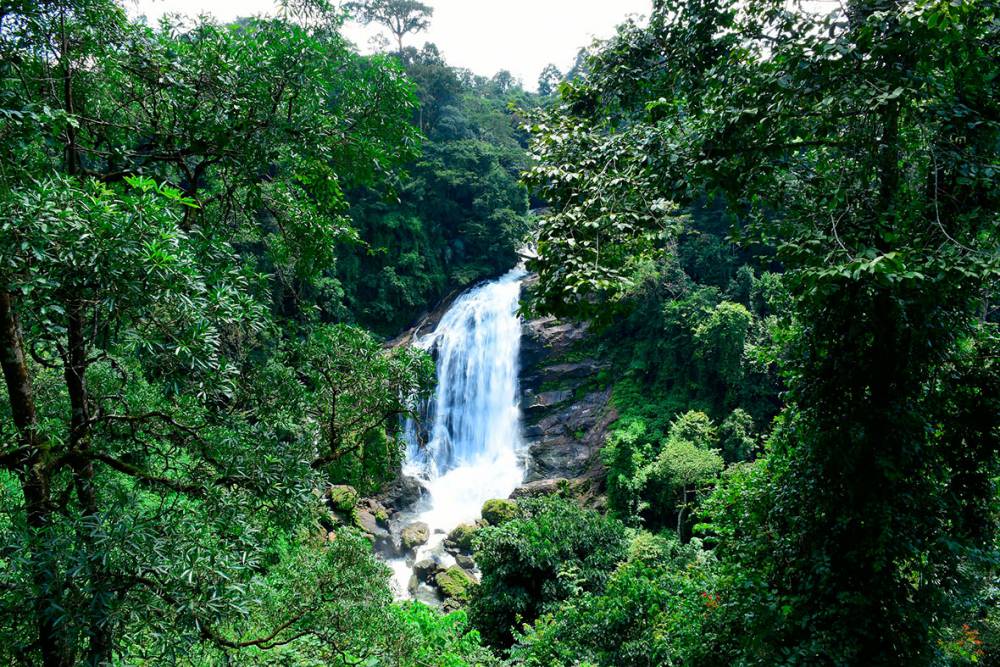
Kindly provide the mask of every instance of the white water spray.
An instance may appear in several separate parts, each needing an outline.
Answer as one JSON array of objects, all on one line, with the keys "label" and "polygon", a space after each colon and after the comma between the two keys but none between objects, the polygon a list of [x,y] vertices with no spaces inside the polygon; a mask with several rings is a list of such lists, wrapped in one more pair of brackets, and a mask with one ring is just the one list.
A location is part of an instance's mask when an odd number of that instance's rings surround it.
[{"label": "white water spray", "polygon": [[517,268],[500,278],[470,290],[454,302],[433,332],[417,341],[415,345],[436,353],[437,387],[428,409],[422,439],[419,425],[412,422],[406,423],[407,457],[403,473],[421,478],[428,488],[428,496],[408,520],[425,522],[431,529],[431,541],[419,548],[414,561],[398,560],[390,563],[396,574],[396,591],[405,594],[413,562],[432,555],[447,566],[454,560],[440,548],[444,536],[458,524],[477,520],[483,503],[490,498],[506,498],[524,479],[518,381],[521,322],[517,312],[524,269]]}]

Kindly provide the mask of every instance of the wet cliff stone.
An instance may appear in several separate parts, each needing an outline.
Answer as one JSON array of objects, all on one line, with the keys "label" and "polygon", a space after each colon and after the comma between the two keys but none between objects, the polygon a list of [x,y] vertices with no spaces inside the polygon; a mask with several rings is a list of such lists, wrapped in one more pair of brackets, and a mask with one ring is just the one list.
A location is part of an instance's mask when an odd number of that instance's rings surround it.
[{"label": "wet cliff stone", "polygon": [[401,475],[392,482],[378,498],[382,505],[394,512],[409,509],[425,496],[427,492],[423,484],[416,478],[405,475]]},{"label": "wet cliff stone", "polygon": [[518,487],[511,493],[510,498],[515,499],[527,498],[558,494],[569,489],[569,480],[562,478],[555,478],[533,481]]},{"label": "wet cliff stone", "polygon": [[568,480],[574,496],[589,506],[599,506],[602,502],[605,472],[600,454],[611,423],[618,418],[611,401],[611,390],[604,364],[590,351],[586,326],[546,317],[527,321],[523,325],[521,368],[522,407],[525,420],[523,432],[527,447],[526,486],[514,492],[513,497],[557,492],[554,480]]},{"label": "wet cliff stone", "polygon": [[408,551],[426,543],[429,539],[430,535],[430,530],[428,525],[423,522],[416,522],[404,528],[401,533],[401,545],[404,551]]},{"label": "wet cliff stone", "polygon": [[448,535],[444,542],[445,548],[451,552],[466,553],[470,553],[472,549],[472,543],[473,537],[477,528],[474,524],[463,523],[455,527]]}]

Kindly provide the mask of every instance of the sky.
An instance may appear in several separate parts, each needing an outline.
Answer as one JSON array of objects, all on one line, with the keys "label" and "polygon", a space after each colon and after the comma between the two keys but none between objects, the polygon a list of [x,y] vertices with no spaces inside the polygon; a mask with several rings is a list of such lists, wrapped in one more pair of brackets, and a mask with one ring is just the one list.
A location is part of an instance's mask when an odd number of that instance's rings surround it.
[{"label": "sky", "polygon": [[[405,44],[418,47],[429,41],[436,43],[451,65],[470,69],[476,74],[491,76],[501,69],[507,69],[523,82],[527,89],[534,90],[541,70],[552,62],[564,72],[570,68],[580,47],[587,46],[595,38],[606,38],[612,35],[616,26],[631,15],[649,15],[653,0],[423,0],[435,9],[430,28],[427,32],[407,36]],[[166,12],[193,15],[210,13],[223,22],[241,16],[274,12],[274,0],[214,0],[210,2],[193,0],[127,0],[125,4],[133,15],[143,14],[153,21]],[[369,41],[379,31],[353,24],[346,27],[345,33],[364,52],[370,51]]]}]

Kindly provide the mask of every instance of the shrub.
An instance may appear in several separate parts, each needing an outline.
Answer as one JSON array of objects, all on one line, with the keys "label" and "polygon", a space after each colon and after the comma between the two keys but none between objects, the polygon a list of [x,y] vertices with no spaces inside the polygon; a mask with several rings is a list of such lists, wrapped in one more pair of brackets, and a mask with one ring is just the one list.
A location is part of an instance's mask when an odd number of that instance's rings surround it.
[{"label": "shrub", "polygon": [[627,554],[627,541],[623,524],[593,511],[581,508],[570,500],[555,497],[522,500],[519,504],[522,515],[500,526],[490,526],[480,529],[475,540],[477,563],[483,574],[481,584],[474,589],[469,609],[470,618],[490,646],[508,648],[513,640],[512,629],[524,622],[530,622],[565,599],[582,592],[602,590],[610,573]]}]

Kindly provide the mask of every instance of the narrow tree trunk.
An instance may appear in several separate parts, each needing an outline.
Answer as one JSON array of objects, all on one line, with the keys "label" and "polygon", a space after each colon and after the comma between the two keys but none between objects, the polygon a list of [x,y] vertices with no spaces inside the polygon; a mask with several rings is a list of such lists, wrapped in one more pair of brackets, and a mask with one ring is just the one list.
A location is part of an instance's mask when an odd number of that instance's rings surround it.
[{"label": "narrow tree trunk", "polygon": [[33,602],[37,639],[44,667],[62,667],[71,663],[50,612],[57,596],[53,593],[54,577],[45,561],[46,555],[44,533],[50,523],[52,514],[48,444],[39,432],[31,378],[28,369],[19,324],[14,306],[14,296],[6,289],[0,289],[0,361],[7,390],[12,417],[19,436],[19,448],[24,450],[24,454],[14,468],[21,480],[29,538],[29,561],[31,565],[33,585],[35,589]]},{"label": "narrow tree trunk", "polygon": [[99,547],[94,539],[94,531],[99,530],[101,522],[95,485],[93,463],[86,454],[89,448],[90,422],[89,395],[86,380],[88,348],[85,333],[85,323],[82,306],[78,298],[68,304],[67,355],[64,364],[64,375],[71,406],[70,437],[71,464],[76,492],[83,511],[83,519],[79,537],[84,548],[90,554],[92,599],[89,627],[89,645],[86,663],[94,666],[110,664],[112,659],[112,626],[110,616],[111,593],[108,574],[97,552]]}]

